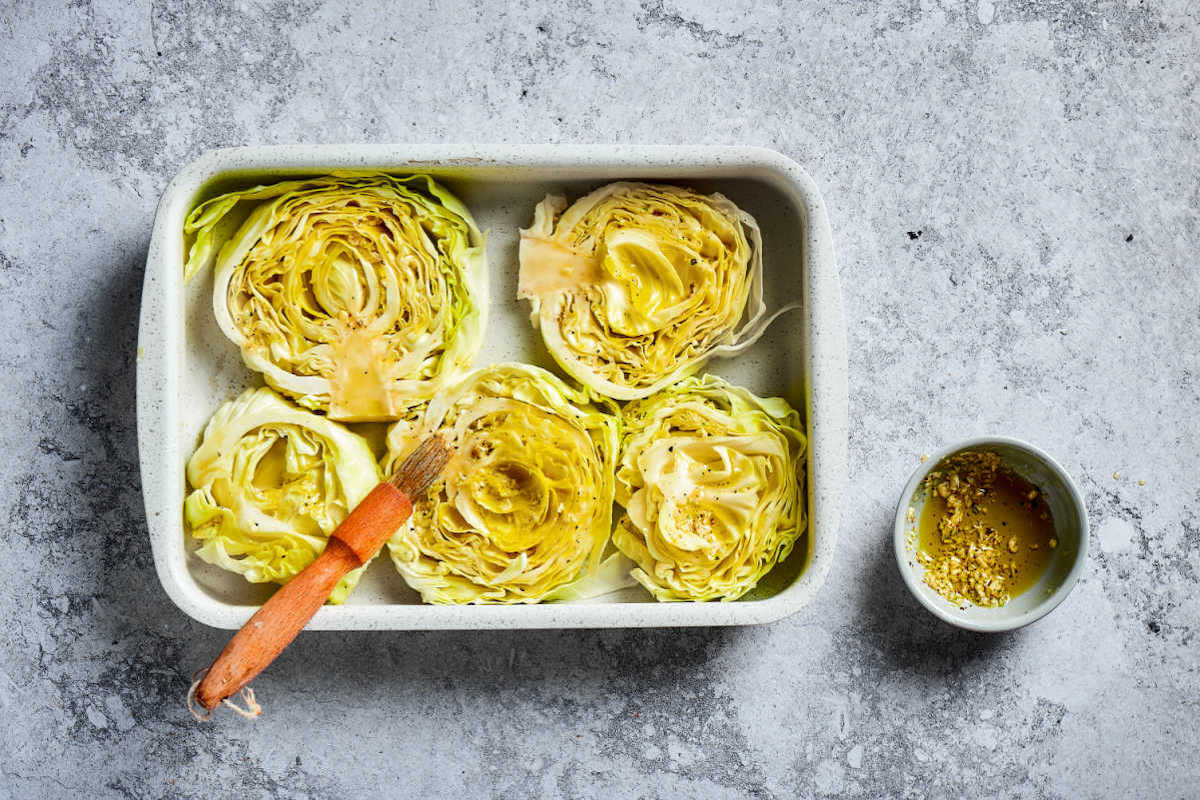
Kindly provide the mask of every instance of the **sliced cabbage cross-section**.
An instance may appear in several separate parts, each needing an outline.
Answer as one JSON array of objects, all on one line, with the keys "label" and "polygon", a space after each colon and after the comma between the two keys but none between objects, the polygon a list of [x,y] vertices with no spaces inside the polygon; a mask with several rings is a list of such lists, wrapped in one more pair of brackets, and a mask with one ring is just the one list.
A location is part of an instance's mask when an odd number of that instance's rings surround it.
[{"label": "sliced cabbage cross-section", "polygon": [[[184,503],[184,515],[192,537],[201,543],[196,555],[208,562],[241,575],[251,582],[286,583],[323,552],[329,536],[380,480],[379,467],[367,442],[338,423],[293,405],[268,388],[251,389],[220,407],[208,423],[201,443],[187,464],[187,479],[192,489]],[[348,573],[332,592],[329,602],[339,604],[358,581],[362,568]]]},{"label": "sliced cabbage cross-section", "polygon": [[213,307],[217,321],[225,335],[240,347],[246,365],[263,374],[268,384],[305,406],[344,421],[391,420],[402,416],[406,408],[427,399],[468,370],[482,342],[487,302],[487,270],[482,236],[464,205],[433,179],[425,175],[337,174],[326,177],[277,183],[222,195],[197,206],[187,219],[184,232],[193,238],[185,270],[186,278],[215,263]]},{"label": "sliced cabbage cross-section", "polygon": [[[501,364],[478,370],[430,403],[424,413],[396,423],[389,432],[386,472],[394,470],[419,439],[436,431],[456,449],[440,480],[415,502],[412,519],[387,543],[393,560],[405,581],[429,603],[532,603],[547,600],[574,599],[627,585],[628,568],[599,568],[610,533],[613,493],[613,470],[618,437],[615,409],[567,386],[562,380],[540,368],[518,364]],[[618,575],[620,585],[599,586],[599,575]]]},{"label": "sliced cabbage cross-section", "polygon": [[620,182],[601,187],[567,207],[565,197],[547,196],[536,208],[532,226],[521,233],[519,295],[533,301],[533,318],[551,355],[566,372],[599,394],[619,400],[645,397],[700,369],[709,357],[736,355],[754,342],[769,324],[763,299],[762,252],[759,229],[754,219],[721,194],[705,195],[673,185]]},{"label": "sliced cabbage cross-section", "polygon": [[614,545],[637,564],[632,576],[659,600],[737,600],[790,553],[806,525],[803,490],[806,441],[799,414],[780,398],[761,399],[712,375],[689,378],[648,398],[627,404],[622,413],[622,439],[617,472],[617,501],[627,510],[613,534]]}]

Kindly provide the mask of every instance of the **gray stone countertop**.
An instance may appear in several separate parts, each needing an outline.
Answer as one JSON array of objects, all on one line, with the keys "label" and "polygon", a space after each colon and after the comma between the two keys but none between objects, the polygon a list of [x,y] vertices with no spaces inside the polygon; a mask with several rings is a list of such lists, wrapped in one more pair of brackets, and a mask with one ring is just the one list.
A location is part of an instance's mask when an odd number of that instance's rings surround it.
[{"label": "gray stone countertop", "polygon": [[[417,4],[16,2],[0,6],[0,368],[3,372],[0,478],[0,797],[788,797],[809,796],[1196,797],[1200,722],[1200,96],[1200,14],[1194,2],[1001,2],[662,3]],[[141,503],[135,441],[134,354],[143,261],[156,199],[176,169],[209,147],[258,142],[449,142],[747,143],[775,148],[807,167],[826,193],[844,287],[850,348],[850,472],[837,559],[816,603],[788,620],[759,628],[495,633],[307,633],[256,684],[269,713],[252,724],[227,713],[201,726],[182,707],[190,674],[223,646],[228,634],[191,622],[167,599],[154,574]],[[1081,485],[1093,526],[1090,563],[1077,589],[1053,615],[1016,634],[986,637],[955,631],[920,610],[900,582],[888,542],[896,494],[924,451],[984,431],[1024,437],[1056,455]]]}]

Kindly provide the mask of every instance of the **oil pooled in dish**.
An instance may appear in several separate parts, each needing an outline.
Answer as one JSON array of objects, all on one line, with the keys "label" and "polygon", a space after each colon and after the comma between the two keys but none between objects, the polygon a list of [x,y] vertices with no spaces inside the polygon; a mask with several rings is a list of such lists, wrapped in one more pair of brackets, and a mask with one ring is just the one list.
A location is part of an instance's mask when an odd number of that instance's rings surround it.
[{"label": "oil pooled in dish", "polygon": [[924,582],[951,602],[988,607],[1002,606],[1037,583],[1057,547],[1053,516],[1039,489],[1004,465],[997,453],[969,451],[948,458],[927,476],[924,486],[927,496],[918,525],[917,559],[925,568]]}]

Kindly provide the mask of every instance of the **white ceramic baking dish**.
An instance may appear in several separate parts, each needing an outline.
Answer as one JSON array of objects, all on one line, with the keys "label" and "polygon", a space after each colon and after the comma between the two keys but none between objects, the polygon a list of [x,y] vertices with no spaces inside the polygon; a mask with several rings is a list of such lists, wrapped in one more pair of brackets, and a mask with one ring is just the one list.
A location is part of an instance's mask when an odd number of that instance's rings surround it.
[{"label": "white ceramic baking dish", "polygon": [[587,603],[456,607],[422,605],[385,556],[374,561],[345,605],[322,607],[310,623],[309,629],[451,629],[660,626],[753,624],[777,620],[807,605],[827,576],[835,548],[847,463],[847,361],[841,293],[824,201],[814,181],[796,163],[773,151],[748,147],[300,145],[210,151],[182,169],[165,190],[157,211],[144,280],[137,360],[137,410],[141,475],[149,532],[159,580],[172,600],[195,620],[221,628],[239,628],[275,587],[254,584],[198,560],[183,528],[184,466],[209,416],[224,401],[261,380],[243,366],[237,348],[222,336],[212,317],[212,276],[203,275],[183,284],[183,218],[198,201],[228,190],[291,177],[322,174],[334,169],[370,169],[399,173],[428,172],[444,182],[467,204],[486,235],[492,273],[488,331],[477,365],[506,360],[528,361],[557,371],[528,320],[528,305],[515,299],[518,228],[530,224],[534,204],[551,191],[574,199],[596,186],[621,178],[682,182],[702,191],[721,191],[756,217],[762,229],[768,302],[775,308],[799,298],[803,308],[783,314],[755,346],[736,359],[710,361],[709,369],[761,395],[783,395],[805,415],[808,435],[808,530],[793,554],[744,599],[729,603],[657,603],[639,587]]}]

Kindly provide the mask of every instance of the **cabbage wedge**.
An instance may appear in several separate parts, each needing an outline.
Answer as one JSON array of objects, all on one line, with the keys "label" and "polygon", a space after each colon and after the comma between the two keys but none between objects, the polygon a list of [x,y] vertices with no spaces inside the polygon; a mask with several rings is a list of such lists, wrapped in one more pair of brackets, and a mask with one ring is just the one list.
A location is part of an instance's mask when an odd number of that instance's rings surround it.
[{"label": "cabbage wedge", "polygon": [[651,397],[628,404],[622,412],[623,434],[616,478],[617,501],[626,511],[612,535],[615,546],[638,565],[632,576],[660,601],[735,600],[751,590],[768,571],[788,555],[807,524],[803,492],[806,442],[799,414],[779,398],[761,399],[712,375],[694,376]]},{"label": "cabbage wedge", "polygon": [[588,394],[576,391],[545,370],[522,364],[499,364],[479,370],[429,404],[425,412],[397,422],[389,431],[385,472],[390,474],[419,440],[437,430],[456,451],[441,477],[422,498],[416,498],[411,519],[387,544],[394,563],[406,582],[427,602],[440,604],[491,603],[509,604],[578,599],[632,585],[624,558],[602,561],[611,526],[614,464],[618,442],[618,424],[612,405],[591,403]]},{"label": "cabbage wedge", "polygon": [[536,206],[532,227],[521,231],[518,296],[532,300],[534,320],[551,355],[566,372],[597,393],[621,401],[647,396],[699,370],[710,357],[739,354],[761,335],[769,323],[763,298],[761,237],[754,219],[721,194],[707,195],[671,185],[619,182],[599,188],[568,207],[564,197],[548,196]]},{"label": "cabbage wedge", "polygon": [[487,302],[487,273],[483,237],[464,205],[431,177],[352,173],[266,185],[213,198],[193,209],[183,231],[193,239],[185,268],[185,279],[214,264],[213,312],[224,334],[240,348],[247,367],[262,373],[267,383],[304,407],[329,413],[330,418],[345,421],[394,420],[407,408],[429,398],[468,370],[482,342]]},{"label": "cabbage wedge", "polygon": [[[201,543],[197,555],[207,562],[242,575],[250,582],[286,583],[323,552],[330,534],[380,481],[380,470],[367,441],[337,423],[291,404],[268,388],[251,389],[219,408],[207,425],[201,443],[187,464],[187,480],[193,489],[185,500],[184,515],[192,537]],[[340,603],[359,580],[363,568],[348,573],[330,595],[329,603]]]}]

